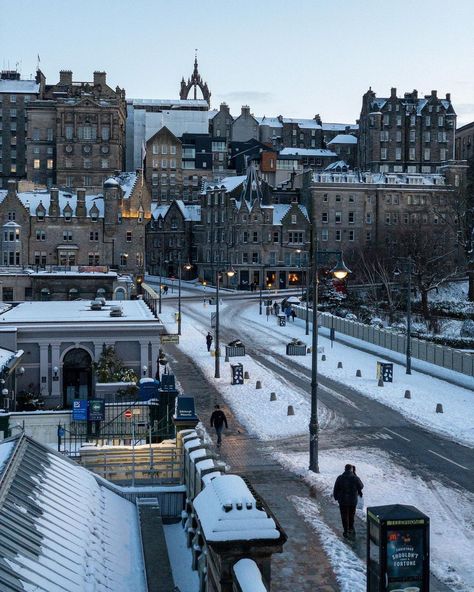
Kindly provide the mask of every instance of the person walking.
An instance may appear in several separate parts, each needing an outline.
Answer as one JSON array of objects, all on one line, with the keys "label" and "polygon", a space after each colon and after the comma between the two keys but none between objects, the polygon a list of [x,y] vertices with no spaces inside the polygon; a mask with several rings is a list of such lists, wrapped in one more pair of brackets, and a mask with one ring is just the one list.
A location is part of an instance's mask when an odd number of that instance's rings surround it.
[{"label": "person walking", "polygon": [[228,429],[228,425],[226,417],[224,413],[220,408],[220,407],[217,403],[213,412],[210,419],[210,426],[215,428],[215,430],[217,437],[217,446],[220,447],[222,440],[222,433],[224,426]]},{"label": "person walking", "polygon": [[296,313],[294,309],[292,307],[290,314],[291,318],[293,322],[295,321]]},{"label": "person walking", "polygon": [[209,331],[206,337],[206,339],[207,351],[210,352],[211,345],[213,341],[213,338]]},{"label": "person walking", "polygon": [[359,477],[355,474],[355,468],[350,464],[346,464],[344,472],[336,478],[333,493],[334,498],[339,504],[340,511],[343,529],[343,537],[348,538],[355,539],[354,519],[358,496],[362,497],[363,484]]}]

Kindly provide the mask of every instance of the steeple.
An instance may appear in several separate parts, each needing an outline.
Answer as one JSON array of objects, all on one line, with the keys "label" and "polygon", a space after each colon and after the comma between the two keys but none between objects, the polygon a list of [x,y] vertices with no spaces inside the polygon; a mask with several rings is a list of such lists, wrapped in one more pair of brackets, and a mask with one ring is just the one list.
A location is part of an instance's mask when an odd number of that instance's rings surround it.
[{"label": "steeple", "polygon": [[198,68],[197,49],[195,49],[195,54],[194,67],[192,75],[186,83],[184,77],[181,79],[180,100],[188,100],[190,89],[193,88],[193,99],[196,100],[197,98],[197,87],[201,90],[204,99],[210,104],[210,100],[211,94],[206,83],[202,79],[199,73]]}]

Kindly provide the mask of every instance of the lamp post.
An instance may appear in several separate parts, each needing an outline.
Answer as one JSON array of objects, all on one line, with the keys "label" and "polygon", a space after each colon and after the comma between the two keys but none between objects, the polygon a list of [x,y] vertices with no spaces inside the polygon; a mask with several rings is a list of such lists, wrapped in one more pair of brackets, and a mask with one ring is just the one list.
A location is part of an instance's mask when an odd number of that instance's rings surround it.
[{"label": "lamp post", "polygon": [[[215,346],[215,378],[220,378],[220,354],[219,331],[219,297],[220,275],[221,271],[217,270],[216,275],[216,317]],[[225,272],[229,278],[233,277],[235,275],[235,271],[231,268]]]},{"label": "lamp post", "polygon": [[[177,318],[178,326],[178,335],[181,335],[181,288],[182,272],[182,268],[180,258],[178,261],[178,320]],[[191,269],[191,265],[189,262],[183,267],[187,270]]]},{"label": "lamp post", "polygon": [[[318,245],[316,239],[315,244],[312,269],[312,278],[313,296],[312,319],[311,378],[311,407],[309,429],[310,437],[309,458],[309,470],[319,474],[318,450],[319,444],[319,426],[317,414],[318,400],[318,322],[317,318],[318,296]],[[342,258],[342,253],[338,252],[339,258],[338,262],[331,272],[337,279],[344,279],[350,271],[345,265]],[[335,254],[328,252],[323,252],[326,254]]]},{"label": "lamp post", "polygon": [[[413,262],[410,256],[405,258],[399,258],[397,259],[403,263],[403,270],[407,275],[407,325],[406,348],[406,374],[411,375],[411,278],[413,271]],[[394,275],[398,275],[401,271],[396,270]]]}]

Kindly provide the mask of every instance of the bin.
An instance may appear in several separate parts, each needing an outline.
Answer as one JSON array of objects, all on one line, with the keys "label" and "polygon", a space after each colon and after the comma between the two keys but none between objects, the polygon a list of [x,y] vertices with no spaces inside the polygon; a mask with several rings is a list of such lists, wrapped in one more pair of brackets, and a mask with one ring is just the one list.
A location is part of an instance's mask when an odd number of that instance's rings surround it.
[{"label": "bin", "polygon": [[288,343],[286,347],[286,354],[289,355],[306,355],[307,351],[306,345],[304,344],[298,345],[300,344]]},{"label": "bin", "polygon": [[238,346],[226,345],[225,348],[226,353],[226,357],[236,357],[245,356],[245,346],[243,345]]},{"label": "bin", "polygon": [[233,385],[237,385],[244,384],[243,370],[243,366],[240,362],[236,364],[231,364],[232,381],[231,384]]},{"label": "bin", "polygon": [[377,361],[377,381],[382,377],[383,382],[393,382],[393,363],[389,363],[385,362]]},{"label": "bin", "polygon": [[278,324],[281,328],[282,327],[286,326],[286,315],[284,314],[278,314],[277,316]]}]

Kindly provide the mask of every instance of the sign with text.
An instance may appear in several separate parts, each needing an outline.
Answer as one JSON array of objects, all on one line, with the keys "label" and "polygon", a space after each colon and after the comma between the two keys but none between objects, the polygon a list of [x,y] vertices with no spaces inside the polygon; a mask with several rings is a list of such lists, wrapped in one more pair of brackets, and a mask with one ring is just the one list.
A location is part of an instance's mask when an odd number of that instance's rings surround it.
[{"label": "sign with text", "polygon": [[105,399],[93,399],[89,401],[89,412],[88,417],[89,421],[104,421],[105,417]]},{"label": "sign with text", "polygon": [[170,343],[179,344],[179,335],[177,334],[164,334],[160,335],[160,342],[161,344]]},{"label": "sign with text", "polygon": [[176,419],[196,419],[195,406],[194,397],[190,396],[179,396],[176,400]]},{"label": "sign with text", "polygon": [[73,421],[87,421],[88,417],[88,399],[77,399],[73,401],[72,418]]}]

